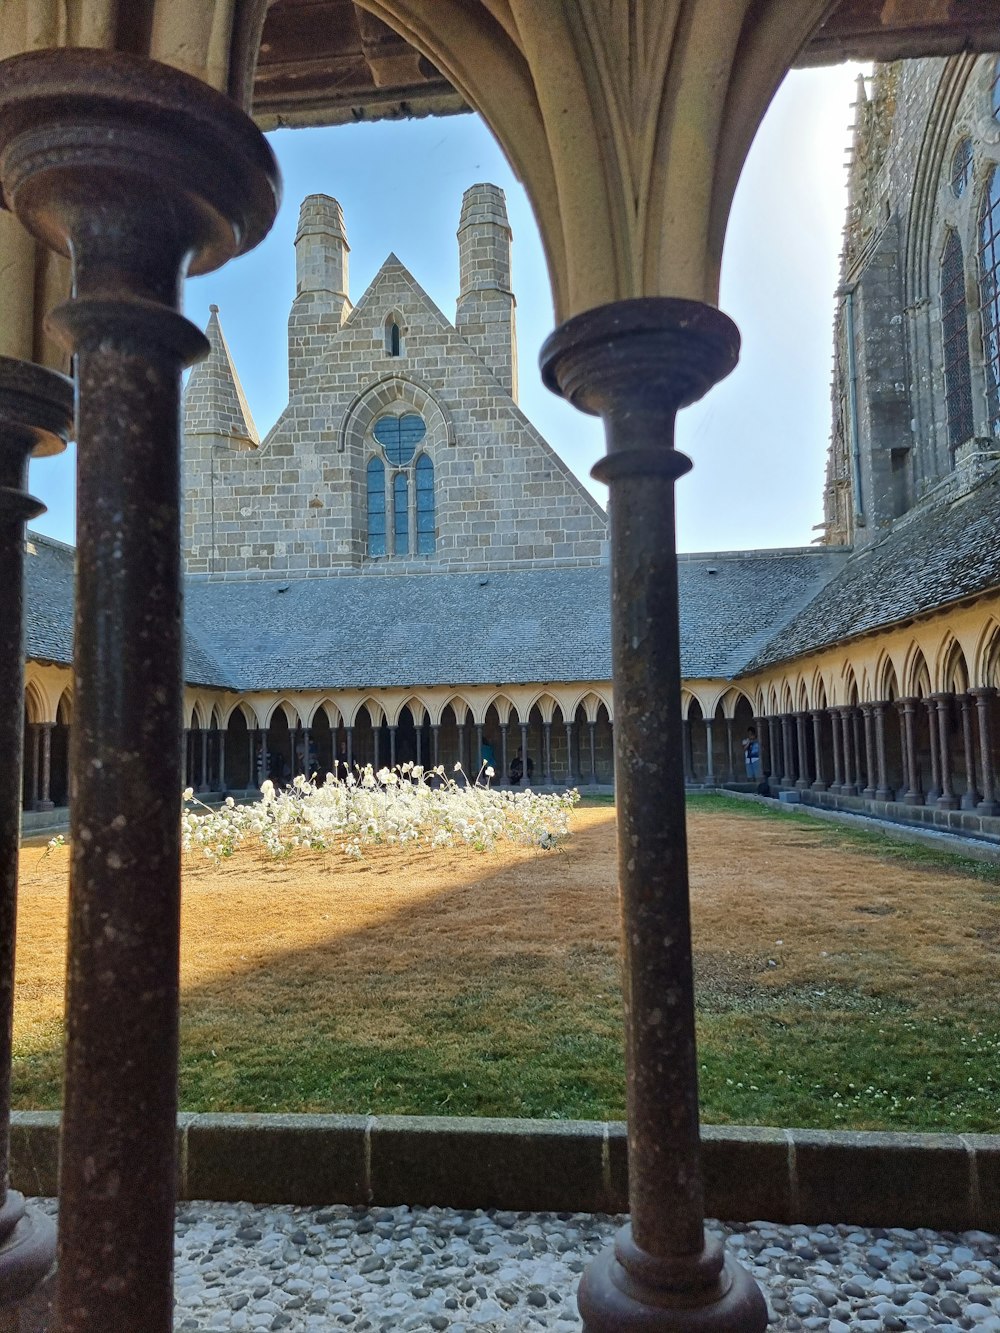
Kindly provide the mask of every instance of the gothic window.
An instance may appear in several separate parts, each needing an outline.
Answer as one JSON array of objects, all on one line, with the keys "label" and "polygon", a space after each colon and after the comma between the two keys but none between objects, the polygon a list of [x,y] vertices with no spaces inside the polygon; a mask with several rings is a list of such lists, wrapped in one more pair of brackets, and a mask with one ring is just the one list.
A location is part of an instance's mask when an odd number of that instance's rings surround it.
[{"label": "gothic window", "polygon": [[367,506],[368,550],[369,556],[384,556],[386,552],[386,508],[385,485],[385,465],[379,458],[373,457],[369,462],[367,468]]},{"label": "gothic window", "polygon": [[980,298],[989,423],[993,435],[1000,435],[1000,168],[994,168],[980,210],[979,229]]},{"label": "gothic window", "polygon": [[421,454],[417,461],[415,470],[416,482],[416,514],[417,554],[432,554],[435,547],[435,523],[434,468],[429,455]]},{"label": "gothic window", "polygon": [[400,357],[402,353],[402,334],[400,324],[396,315],[391,314],[386,318],[385,329],[385,351],[391,357]]},{"label": "gothic window", "polygon": [[949,230],[941,263],[941,300],[946,398],[949,442],[952,451],[974,434],[968,334],[968,319],[962,246],[956,231]]},{"label": "gothic window", "polygon": [[369,525],[368,534],[368,555],[408,556],[433,554],[435,547],[435,507],[433,462],[426,453],[415,456],[426,434],[426,423],[418,413],[408,412],[401,415],[386,414],[375,421],[372,432],[379,450],[368,465],[367,481]]},{"label": "gothic window", "polygon": [[961,198],[971,179],[973,160],[973,150],[971,140],[964,136],[957,146],[952,160],[951,175],[951,189],[956,198]]},{"label": "gothic window", "polygon": [[393,479],[394,554],[398,555],[407,555],[409,551],[408,481],[405,473],[397,472]]}]

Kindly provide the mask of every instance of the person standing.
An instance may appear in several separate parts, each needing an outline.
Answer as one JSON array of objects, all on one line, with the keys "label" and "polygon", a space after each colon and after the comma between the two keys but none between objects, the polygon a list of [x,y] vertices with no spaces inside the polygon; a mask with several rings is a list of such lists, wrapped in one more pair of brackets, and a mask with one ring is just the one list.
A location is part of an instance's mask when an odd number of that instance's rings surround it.
[{"label": "person standing", "polygon": [[750,726],[747,731],[746,736],[742,741],[747,779],[754,782],[759,782],[761,778],[760,747],[755,726]]}]

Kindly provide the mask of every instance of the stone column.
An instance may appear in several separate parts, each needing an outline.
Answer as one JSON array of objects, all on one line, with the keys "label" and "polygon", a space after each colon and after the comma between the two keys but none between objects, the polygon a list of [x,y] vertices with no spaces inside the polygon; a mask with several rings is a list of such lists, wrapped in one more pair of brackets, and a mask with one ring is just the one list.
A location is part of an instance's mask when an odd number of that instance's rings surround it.
[{"label": "stone column", "polygon": [[682,732],[683,759],[685,782],[692,785],[694,781],[693,752],[691,722],[689,718],[683,719]]},{"label": "stone column", "polygon": [[842,760],[841,737],[841,730],[838,709],[828,709],[831,729],[834,775],[828,791],[834,794],[840,794],[842,790],[845,770]]},{"label": "stone column", "polygon": [[457,723],[456,727],[458,751],[458,761],[462,766],[464,772],[465,764],[465,727],[464,723]]},{"label": "stone column", "polygon": [[[0,773],[0,1321],[6,1329],[7,1311],[34,1290],[50,1268],[56,1251],[55,1224],[45,1215],[26,1208],[22,1194],[8,1188],[14,974],[22,784],[24,705],[24,574],[26,521],[45,510],[27,491],[29,458],[61,452],[70,434],[73,410],[73,384],[62,376],[29,363],[0,356],[0,570],[0,751],[5,757]],[[43,782],[42,793],[48,799],[48,784]]]},{"label": "stone column", "polygon": [[916,755],[916,738],[915,717],[919,700],[913,696],[899,699],[897,706],[902,720],[904,764],[906,771],[906,790],[902,797],[904,803],[912,805],[924,805],[924,797],[920,784]]},{"label": "stone column", "polygon": [[543,722],[543,731],[544,769],[544,777],[545,785],[551,787],[553,784],[553,779],[551,763],[551,722]]},{"label": "stone column", "polygon": [[37,810],[39,801],[40,751],[40,737],[38,724],[30,724],[31,748],[31,786],[29,798],[31,810]]},{"label": "stone column", "polygon": [[416,767],[423,767],[422,746],[422,737],[423,723],[415,726]]},{"label": "stone column", "polygon": [[813,731],[814,757],[815,763],[815,778],[812,784],[812,790],[816,792],[824,792],[827,788],[824,773],[822,742],[822,725],[824,714],[823,710],[816,709],[811,712]]},{"label": "stone column", "polygon": [[768,733],[768,746],[770,767],[768,772],[769,784],[779,786],[782,774],[783,761],[780,728],[780,722],[778,717],[768,717],[767,721]]},{"label": "stone column", "polygon": [[571,721],[564,721],[566,735],[567,755],[567,762],[566,783],[567,787],[574,787],[576,780],[574,773],[573,756],[574,723]]},{"label": "stone column", "polygon": [[715,781],[714,758],[714,728],[712,719],[704,718],[706,741],[706,762],[705,785],[714,785]]},{"label": "stone column", "polygon": [[974,732],[972,715],[973,703],[968,692],[961,694],[959,700],[961,716],[966,779],[966,790],[962,795],[960,805],[963,810],[975,810],[980,802],[980,795],[976,788]]},{"label": "stone column", "polygon": [[431,728],[432,738],[433,765],[434,769],[440,766],[440,724],[432,724]]},{"label": "stone column", "polygon": [[525,786],[529,785],[528,770],[528,723],[523,721],[520,725],[522,742],[521,744],[522,766],[523,769],[522,780]]},{"label": "stone column", "polygon": [[477,779],[482,775],[484,766],[483,755],[483,724],[475,723],[476,736],[477,758]]},{"label": "stone column", "polygon": [[925,804],[934,806],[942,793],[941,784],[941,769],[938,736],[937,704],[935,697],[931,696],[921,700],[928,717],[928,735],[931,764],[931,787],[926,796]]},{"label": "stone column", "polygon": [[308,726],[301,729],[303,758],[302,771],[303,775],[308,778],[312,777],[310,761],[311,730]]},{"label": "stone column", "polygon": [[795,786],[794,771],[794,764],[792,746],[792,715],[782,714],[779,719],[781,727],[782,749],[782,770],[780,786],[784,789],[791,789]]},{"label": "stone column", "polygon": [[199,791],[203,793],[208,791],[209,787],[208,778],[208,732],[207,728],[201,728],[201,757],[200,780]]},{"label": "stone column", "polygon": [[39,794],[37,809],[41,811],[51,811],[54,807],[50,794],[51,782],[51,753],[52,723],[43,723],[39,725],[40,743],[40,763]]},{"label": "stone column", "polygon": [[854,765],[854,784],[857,795],[863,795],[865,781],[862,763],[861,736],[862,736],[861,713],[859,706],[855,706],[850,709],[850,719],[852,731],[852,741]]},{"label": "stone column", "polygon": [[865,762],[867,782],[862,792],[864,799],[875,800],[877,788],[873,710],[871,704],[865,704],[861,706],[863,720],[865,747]]},{"label": "stone column", "polygon": [[593,472],[610,486],[612,638],[620,899],[623,921],[630,1218],[611,1249],[591,1264],[580,1283],[579,1305],[587,1333],[626,1329],[764,1330],[768,1313],[753,1280],[704,1231],[686,840],[674,484],[691,464],[673,448],[675,411],[698,398],[737,363],[738,335],[734,325],[714,307],[674,298],[621,301],[577,316],[556,330],[542,349],[545,382],[585,410],[603,416],[609,451]]},{"label": "stone column", "polygon": [[226,776],[226,730],[221,728],[217,732],[218,779],[218,790],[223,794],[227,791]]},{"label": "stone column", "polygon": [[596,721],[588,721],[589,735],[590,765],[590,785],[597,785],[596,746]]},{"label": "stone column", "polygon": [[230,100],[176,69],[119,52],[67,48],[20,55],[0,64],[0,160],[5,201],[35,238],[72,257],[74,296],[48,319],[76,360],[78,513],[74,654],[74,722],[71,733],[71,874],[65,1084],[61,1134],[58,1305],[60,1333],[166,1333],[171,1329],[176,1125],[182,699],[183,695],[180,533],[180,419],[182,370],[210,350],[204,335],[180,315],[181,278],[209,271],[256,244],[270,227],[277,205],[277,170],[264,137]]},{"label": "stone column", "polygon": [[991,817],[997,815],[1000,809],[995,799],[995,781],[991,719],[990,715],[991,703],[997,692],[991,686],[969,690],[976,703],[978,725],[982,798],[976,808],[979,813]]},{"label": "stone column", "polygon": [[502,782],[508,780],[509,769],[508,752],[508,729],[509,723],[500,723],[501,749],[500,770],[497,776],[498,785]]},{"label": "stone column", "polygon": [[249,754],[249,770],[247,787],[251,790],[257,786],[256,755],[257,747],[257,729],[248,727],[247,732],[248,736]]},{"label": "stone column", "polygon": [[939,771],[941,792],[936,802],[937,807],[943,809],[958,809],[959,801],[953,790],[952,777],[950,730],[951,704],[954,696],[949,693],[940,693],[931,697],[936,705],[939,743]]},{"label": "stone column", "polygon": [[876,799],[882,801],[893,801],[895,794],[888,784],[888,771],[885,728],[886,712],[888,706],[886,702],[876,702],[872,707],[875,730],[875,739],[877,778]]},{"label": "stone column", "polygon": [[377,773],[381,767],[380,760],[380,751],[381,725],[372,722],[370,730],[372,738],[373,748],[373,756],[372,767],[374,772]]},{"label": "stone column", "polygon": [[837,709],[840,717],[842,740],[842,753],[844,772],[844,777],[840,791],[842,795],[849,796],[857,795],[859,790],[856,782],[852,776],[851,719],[852,708],[848,707]]},{"label": "stone column", "polygon": [[[354,763],[353,740],[353,726],[345,726],[346,749],[348,772],[352,772]],[[435,757],[436,755],[436,747],[435,749]]]},{"label": "stone column", "polygon": [[[726,718],[727,773],[726,781],[730,784],[735,784],[737,780],[735,766],[734,718]],[[758,738],[761,732],[758,727]]]},{"label": "stone column", "polygon": [[389,727],[390,752],[389,765],[390,769],[395,769],[397,758],[396,752],[397,732],[397,725],[392,723]]},{"label": "stone column", "polygon": [[798,776],[795,786],[800,792],[809,789],[811,784],[808,759],[807,722],[808,713],[800,712],[795,715],[797,739],[798,765]]}]

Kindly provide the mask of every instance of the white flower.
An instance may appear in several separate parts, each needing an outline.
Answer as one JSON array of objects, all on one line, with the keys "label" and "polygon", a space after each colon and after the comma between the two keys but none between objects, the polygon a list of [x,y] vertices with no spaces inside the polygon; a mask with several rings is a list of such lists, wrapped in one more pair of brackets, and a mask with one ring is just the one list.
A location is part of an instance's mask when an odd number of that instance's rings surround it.
[{"label": "white flower", "polygon": [[486,777],[492,779],[495,775],[495,769],[491,766],[486,766],[485,773]]},{"label": "white flower", "polygon": [[456,762],[452,771],[457,773],[462,771],[462,766],[461,762]]},{"label": "white flower", "polygon": [[230,796],[225,798],[225,804],[227,808],[232,809],[235,807],[235,802],[233,797]]},{"label": "white flower", "polygon": [[194,796],[194,792],[193,788],[189,786],[190,787],[185,788],[182,795],[182,799],[186,802],[191,801]]}]

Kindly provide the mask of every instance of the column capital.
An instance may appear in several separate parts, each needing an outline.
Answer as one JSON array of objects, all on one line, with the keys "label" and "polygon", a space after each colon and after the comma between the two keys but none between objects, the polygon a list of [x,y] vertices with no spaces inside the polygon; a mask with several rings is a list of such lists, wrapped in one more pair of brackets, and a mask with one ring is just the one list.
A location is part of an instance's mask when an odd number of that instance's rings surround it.
[{"label": "column capital", "polygon": [[969,687],[968,693],[978,702],[982,701],[984,702],[997,697],[997,688],[990,686]]}]

